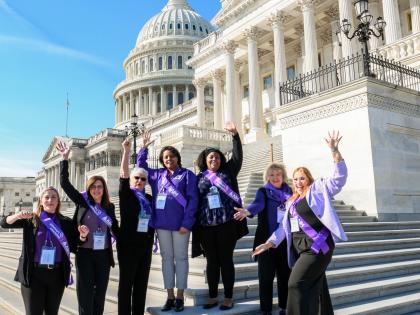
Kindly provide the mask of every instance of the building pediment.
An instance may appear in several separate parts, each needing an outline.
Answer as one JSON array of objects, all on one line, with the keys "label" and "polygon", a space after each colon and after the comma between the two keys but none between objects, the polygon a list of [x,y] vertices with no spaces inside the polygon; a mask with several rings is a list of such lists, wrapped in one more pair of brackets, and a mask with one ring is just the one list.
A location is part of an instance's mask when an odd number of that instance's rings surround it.
[{"label": "building pediment", "polygon": [[54,137],[51,142],[47,150],[42,159],[42,160],[45,165],[46,161],[47,161],[54,157],[58,154],[57,150],[55,147],[58,141],[59,141],[58,137]]},{"label": "building pediment", "polygon": [[213,24],[219,27],[219,28],[222,27],[227,20],[241,12],[251,5],[258,0],[227,0],[223,2],[223,6],[222,8],[216,15],[212,20],[212,24]]}]

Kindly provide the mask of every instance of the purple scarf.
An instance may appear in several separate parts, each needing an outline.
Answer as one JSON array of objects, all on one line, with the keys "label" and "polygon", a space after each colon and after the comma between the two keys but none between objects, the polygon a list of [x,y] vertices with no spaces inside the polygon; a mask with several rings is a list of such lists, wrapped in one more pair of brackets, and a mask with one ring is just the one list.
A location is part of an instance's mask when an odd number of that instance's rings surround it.
[{"label": "purple scarf", "polygon": [[[70,258],[70,248],[68,242],[64,233],[61,229],[60,226],[55,223],[52,218],[48,217],[48,216],[45,211],[42,211],[40,215],[40,221],[42,222],[49,232],[51,232],[54,236],[57,239],[64,250],[69,260],[70,264],[70,269],[71,269],[73,265]],[[74,283],[72,275],[71,276],[71,272],[68,281],[68,285],[72,285]]]},{"label": "purple scarf", "polygon": [[133,193],[134,193],[140,204],[142,208],[145,212],[147,214],[151,214],[151,208],[150,203],[145,196],[145,194],[144,190],[142,191],[139,190],[134,188],[130,188]]},{"label": "purple scarf", "polygon": [[217,174],[208,170],[206,170],[203,174],[211,183],[213,185],[217,187],[223,191],[228,197],[234,201],[239,205],[242,205],[242,202],[240,196],[227,185],[221,178],[217,176]]},{"label": "purple scarf", "polygon": [[96,204],[93,207],[88,199],[87,192],[83,192],[81,193],[86,202],[86,203],[95,215],[103,222],[107,225],[110,230],[111,235],[113,240],[115,241],[117,239],[112,231],[112,219],[107,215],[105,210],[104,210],[100,204]]},{"label": "purple scarf", "polygon": [[185,208],[187,204],[187,201],[182,194],[182,193],[177,190],[175,186],[175,183],[179,183],[183,178],[185,175],[179,177],[177,176],[171,179],[168,178],[168,172],[169,171],[165,170],[161,173],[161,184],[160,189],[165,188],[168,192],[169,194],[173,196],[178,203]]},{"label": "purple scarf", "polygon": [[297,218],[299,226],[308,237],[312,239],[313,243],[311,249],[313,253],[318,254],[321,250],[326,255],[330,249],[326,241],[330,234],[329,230],[325,227],[322,228],[320,232],[318,232],[311,227],[298,213],[296,209],[296,204],[301,200],[300,196],[299,198],[295,199],[291,205],[290,210],[290,214],[293,218]]},{"label": "purple scarf", "polygon": [[281,187],[279,188],[274,187],[270,182],[267,182],[264,186],[270,193],[267,195],[272,199],[281,203],[283,203],[292,196],[292,192],[290,188],[287,184],[283,183]]}]

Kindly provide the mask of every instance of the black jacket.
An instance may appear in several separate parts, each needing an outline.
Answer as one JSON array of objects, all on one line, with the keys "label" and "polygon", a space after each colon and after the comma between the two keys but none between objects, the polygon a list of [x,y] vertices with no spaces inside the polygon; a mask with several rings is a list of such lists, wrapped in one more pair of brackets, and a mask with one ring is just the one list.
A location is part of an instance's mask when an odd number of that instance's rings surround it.
[{"label": "black jacket", "polygon": [[[2,228],[23,228],[23,235],[22,250],[16,274],[14,280],[19,282],[26,287],[30,287],[31,283],[32,275],[34,271],[35,241],[35,237],[37,229],[34,224],[32,219],[17,220],[14,224],[7,224],[6,220],[7,216],[1,219],[0,224]],[[58,214],[59,223],[63,232],[67,239],[71,252],[76,252],[79,236],[75,223],[69,218]],[[63,268],[61,268],[65,285],[67,286],[68,281],[71,270],[70,262],[66,254],[63,252]]]},{"label": "black jacket", "polygon": [[[77,226],[81,225],[84,217],[88,211],[89,207],[86,202],[82,195],[69,181],[68,163],[67,159],[60,162],[60,184],[64,191],[67,195],[76,205],[76,209],[73,218],[74,224]],[[109,207],[104,209],[106,213],[112,220],[112,231],[118,240],[119,231],[118,222],[116,218],[115,211],[115,206],[111,203]],[[110,258],[111,266],[114,267],[115,263],[113,256],[113,252],[112,248],[110,231],[111,230],[107,229],[108,239],[108,250]]]}]

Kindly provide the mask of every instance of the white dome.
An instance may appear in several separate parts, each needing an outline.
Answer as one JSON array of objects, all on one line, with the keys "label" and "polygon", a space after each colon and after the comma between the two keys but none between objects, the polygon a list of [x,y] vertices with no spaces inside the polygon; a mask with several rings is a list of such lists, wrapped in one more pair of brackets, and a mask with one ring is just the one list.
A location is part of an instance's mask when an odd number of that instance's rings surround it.
[{"label": "white dome", "polygon": [[187,0],[169,0],[167,4],[160,13],[151,18],[144,26],[139,33],[136,44],[138,46],[143,43],[165,36],[189,36],[201,38],[205,37],[210,33],[214,31],[214,29],[211,24],[194,11],[188,4]]}]

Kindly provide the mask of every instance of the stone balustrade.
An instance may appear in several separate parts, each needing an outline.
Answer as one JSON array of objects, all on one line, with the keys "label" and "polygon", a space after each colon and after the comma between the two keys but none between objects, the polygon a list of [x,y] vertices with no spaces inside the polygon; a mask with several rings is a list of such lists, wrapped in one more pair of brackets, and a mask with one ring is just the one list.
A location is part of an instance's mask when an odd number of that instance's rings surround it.
[{"label": "stone balustrade", "polygon": [[88,139],[88,145],[90,145],[101,140],[102,139],[111,136],[125,136],[126,134],[124,130],[118,130],[110,128],[107,128],[98,133]]},{"label": "stone balustrade", "polygon": [[160,139],[160,144],[163,145],[167,144],[180,142],[181,139],[183,143],[205,144],[212,145],[216,142],[220,144],[224,143],[229,144],[231,143],[232,139],[231,135],[225,131],[212,129],[205,129],[197,127],[189,126],[182,126],[180,127],[161,134]]},{"label": "stone balustrade", "polygon": [[[416,33],[409,36],[404,37],[399,40],[387,45],[377,48],[376,53],[389,60],[402,61],[415,55],[420,53],[420,33]],[[375,53],[375,51],[371,52]]]},{"label": "stone balustrade", "polygon": [[216,45],[215,44],[222,33],[220,31],[216,31],[212,33],[209,36],[198,42],[194,44],[194,55],[195,55],[201,52],[214,45]]}]

